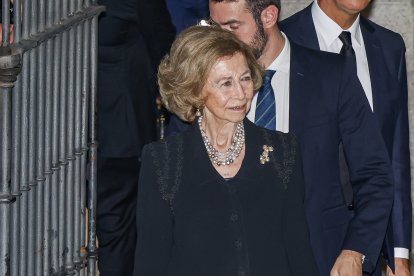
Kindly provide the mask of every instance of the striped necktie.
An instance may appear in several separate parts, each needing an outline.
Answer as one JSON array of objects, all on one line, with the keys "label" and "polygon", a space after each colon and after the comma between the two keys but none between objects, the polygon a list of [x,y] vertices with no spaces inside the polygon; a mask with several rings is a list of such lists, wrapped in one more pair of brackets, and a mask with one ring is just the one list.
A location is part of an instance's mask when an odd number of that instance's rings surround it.
[{"label": "striped necktie", "polygon": [[271,84],[271,80],[276,71],[272,70],[266,70],[266,73],[264,77],[263,84],[258,94],[255,115],[255,124],[262,127],[272,130],[276,130],[276,115],[275,96],[274,91]]}]

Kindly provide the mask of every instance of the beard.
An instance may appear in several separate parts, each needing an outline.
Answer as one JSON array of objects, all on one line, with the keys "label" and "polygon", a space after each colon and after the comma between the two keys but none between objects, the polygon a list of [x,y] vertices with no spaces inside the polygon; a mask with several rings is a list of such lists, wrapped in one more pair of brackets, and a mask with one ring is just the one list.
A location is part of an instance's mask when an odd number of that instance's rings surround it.
[{"label": "beard", "polygon": [[264,30],[262,23],[257,25],[257,30],[254,36],[248,45],[249,45],[256,59],[258,59],[262,54],[267,43],[268,39],[268,37]]}]

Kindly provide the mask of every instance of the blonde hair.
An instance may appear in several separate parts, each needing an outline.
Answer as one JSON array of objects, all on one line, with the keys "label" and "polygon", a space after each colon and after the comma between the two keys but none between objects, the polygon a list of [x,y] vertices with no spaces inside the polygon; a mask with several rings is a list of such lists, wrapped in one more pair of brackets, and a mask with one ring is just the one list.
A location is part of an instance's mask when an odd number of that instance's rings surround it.
[{"label": "blonde hair", "polygon": [[194,26],[185,30],[177,37],[172,46],[169,55],[165,56],[158,68],[158,82],[163,103],[168,110],[175,114],[184,121],[193,122],[195,118],[197,109],[202,107],[204,103],[201,93],[211,69],[219,58],[230,56],[240,52],[246,59],[247,64],[251,72],[255,92],[259,89],[262,84],[263,69],[256,61],[248,46],[239,40],[230,32],[217,27],[207,26]]}]

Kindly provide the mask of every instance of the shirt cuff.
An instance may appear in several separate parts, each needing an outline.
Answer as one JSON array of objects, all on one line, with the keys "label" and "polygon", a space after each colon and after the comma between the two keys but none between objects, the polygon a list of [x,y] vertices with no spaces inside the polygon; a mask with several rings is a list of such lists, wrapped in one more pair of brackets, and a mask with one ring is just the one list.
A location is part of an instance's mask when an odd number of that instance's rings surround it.
[{"label": "shirt cuff", "polygon": [[394,257],[396,258],[400,258],[409,259],[409,249],[396,247],[395,249],[394,247]]}]

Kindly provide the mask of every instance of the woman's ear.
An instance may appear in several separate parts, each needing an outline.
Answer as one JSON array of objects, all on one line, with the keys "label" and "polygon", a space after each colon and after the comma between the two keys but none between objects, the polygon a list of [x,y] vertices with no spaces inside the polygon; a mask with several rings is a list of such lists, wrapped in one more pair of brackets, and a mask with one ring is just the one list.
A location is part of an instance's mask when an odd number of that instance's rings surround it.
[{"label": "woman's ear", "polygon": [[277,24],[279,9],[274,5],[270,5],[262,11],[261,15],[261,19],[263,26],[264,29],[268,28],[272,28]]}]

